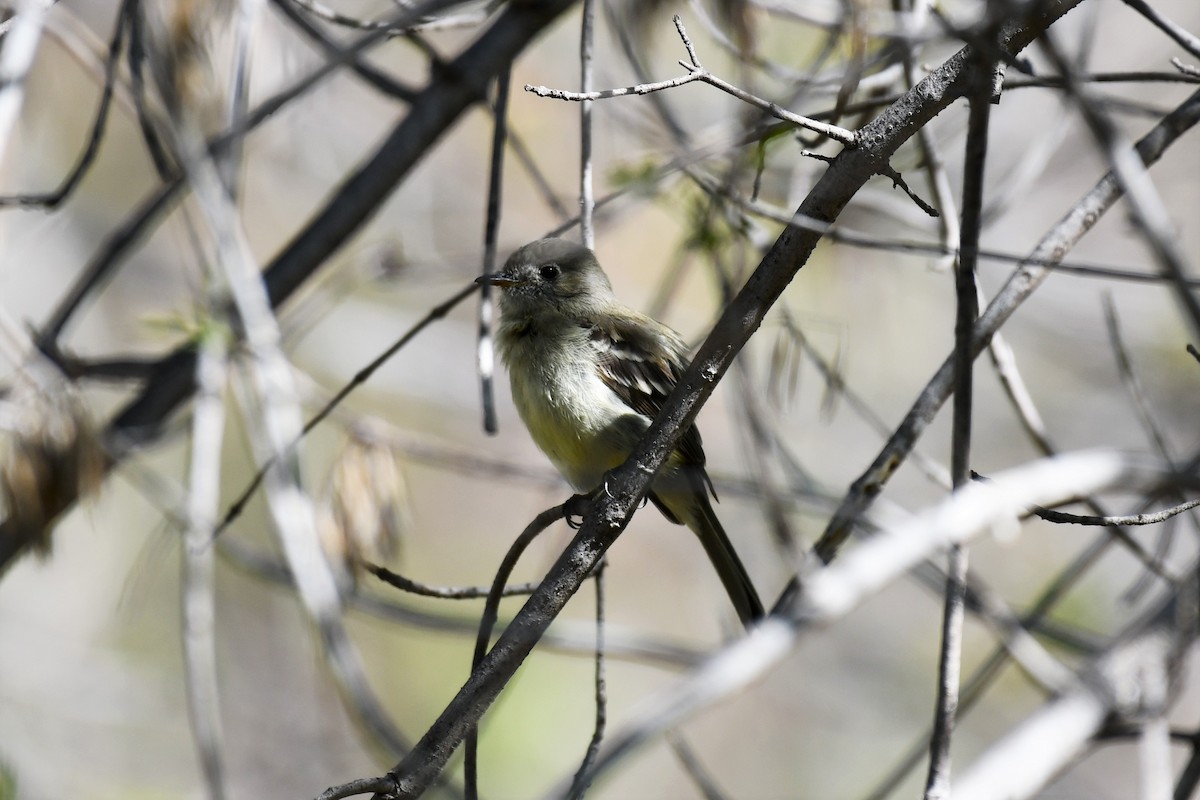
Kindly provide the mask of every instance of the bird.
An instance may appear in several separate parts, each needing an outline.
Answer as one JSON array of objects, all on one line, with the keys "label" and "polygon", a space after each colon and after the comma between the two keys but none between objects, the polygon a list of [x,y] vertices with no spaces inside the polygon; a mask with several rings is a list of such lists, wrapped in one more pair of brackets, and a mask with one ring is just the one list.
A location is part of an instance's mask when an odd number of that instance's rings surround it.
[{"label": "bird", "polygon": [[[564,478],[581,494],[600,488],[606,473],[624,463],[689,364],[688,348],[678,332],[620,302],[593,251],[568,240],[545,237],[515,250],[499,272],[481,276],[476,282],[500,287],[500,320],[496,332],[496,347],[508,371],[514,405],[532,438]],[[712,506],[716,493],[705,468],[706,458],[698,428],[691,424],[650,485],[648,498],[670,522],[686,526],[698,536],[740,619],[747,628],[764,616],[762,601]]]}]

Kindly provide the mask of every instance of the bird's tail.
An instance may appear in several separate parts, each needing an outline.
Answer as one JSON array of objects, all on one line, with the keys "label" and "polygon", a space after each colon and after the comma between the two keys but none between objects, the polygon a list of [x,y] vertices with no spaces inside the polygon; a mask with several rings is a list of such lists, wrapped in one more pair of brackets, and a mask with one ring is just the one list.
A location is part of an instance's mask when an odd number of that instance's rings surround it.
[{"label": "bird's tail", "polygon": [[745,568],[717,517],[705,491],[705,487],[701,486],[695,496],[694,511],[685,522],[699,538],[743,624],[747,627],[764,617],[764,606]]}]

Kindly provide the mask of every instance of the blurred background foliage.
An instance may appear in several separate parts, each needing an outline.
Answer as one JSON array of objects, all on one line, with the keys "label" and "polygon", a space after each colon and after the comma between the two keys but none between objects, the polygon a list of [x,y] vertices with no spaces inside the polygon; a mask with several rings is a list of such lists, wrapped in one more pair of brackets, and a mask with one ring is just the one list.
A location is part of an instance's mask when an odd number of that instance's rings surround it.
[{"label": "blurred background foliage", "polygon": [[[0,580],[0,797],[174,798],[205,795],[188,724],[181,649],[179,528],[171,521],[187,476],[188,428],[182,417],[152,446],[137,452],[55,527],[50,556],[21,558]],[[846,386],[890,431],[952,348],[955,285],[940,256],[828,243],[805,266],[699,417],[725,523],[765,598],[775,598],[847,486],[875,456],[883,438],[839,392]],[[569,494],[519,424],[500,373],[497,436],[483,434],[475,361],[476,305],[472,299],[420,333],[304,441],[304,484],[336,505],[347,481],[358,490],[394,465],[380,501],[396,513],[393,569],[430,585],[487,585],[509,544],[531,517]],[[826,167],[800,150],[836,155],[837,145],[791,132],[739,145],[759,112],[699,82],[653,96],[611,99],[594,105],[597,197],[620,193],[597,211],[597,251],[620,296],[698,342],[782,226],[713,197],[706,180],[789,214]],[[730,797],[864,797],[930,723],[941,610],[940,592],[913,579],[890,587],[833,628],[814,632],[766,681],[689,721],[678,733]],[[492,116],[477,106],[462,118],[278,318],[309,411],[481,269]],[[330,784],[381,772],[393,761],[354,729],[292,590],[224,557],[216,567],[216,640],[229,797],[311,797]],[[1047,428],[1061,450],[1103,446],[1151,452],[1109,345],[1103,300],[1110,297],[1139,379],[1177,458],[1197,447],[1199,366],[1184,350],[1187,334],[1168,287],[1065,273],[1054,275],[1003,329]],[[626,34],[651,81],[679,75],[684,52],[669,17],[680,12],[707,69],[802,114],[832,109],[851,69],[865,77],[855,103],[904,91],[887,31],[896,21],[884,3],[796,3],[663,3],[598,19],[596,87],[639,83],[618,42]],[[255,258],[268,262],[406,111],[340,69],[246,136],[238,210]],[[616,641],[639,634],[679,657],[613,656],[608,677],[613,727],[697,655],[738,630],[716,578],[690,535],[643,510],[610,554],[608,618]],[[121,69],[114,110],[95,162],[60,209],[5,209],[0,215],[0,306],[10,327],[41,326],[100,245],[157,185]],[[592,729],[591,589],[584,589],[556,627],[576,645],[536,651],[482,725],[481,772],[487,798],[537,797],[578,763]],[[1070,104],[1056,88],[1012,88],[992,112],[984,249],[1023,255],[1107,168]],[[56,185],[87,141],[118,4],[109,0],[61,0],[50,11],[4,162],[2,190],[12,194]],[[69,326],[59,345],[79,359],[158,356],[210,326],[204,265],[179,209],[129,256]],[[549,187],[549,198],[510,150],[503,192],[500,255],[557,227],[577,209],[579,107],[519,91],[525,83],[576,89],[579,9],[565,15],[514,63],[509,121]],[[405,734],[418,738],[467,676],[479,602],[411,598],[359,574],[356,590],[423,614],[420,624],[351,610],[348,623],[375,689]],[[1088,0],[1053,29],[1085,72],[1172,71],[1166,38],[1117,0]],[[984,540],[973,548],[972,568],[1016,609],[1024,609],[1099,532],[1031,521],[1015,541]],[[1054,620],[1100,639],[1143,608],[1126,594],[1143,569],[1114,547],[1053,612]],[[974,470],[991,473],[1036,456],[985,358],[976,379]],[[251,105],[318,67],[325,57],[270,5],[254,43]],[[937,241],[939,227],[885,178],[874,178],[838,222],[877,240]],[[965,764],[1043,698],[1012,667],[962,724],[954,754]],[[1151,171],[1188,254],[1199,254],[1200,150],[1190,134]],[[671,746],[659,742],[593,789],[596,798],[701,796]],[[1091,756],[1052,789],[1060,797],[1125,798],[1135,793],[1133,744],[1113,743]],[[1123,132],[1135,139],[1196,86],[1153,81],[1098,87]],[[1119,204],[1066,260],[1153,273],[1153,260]],[[228,6],[205,19],[195,107],[218,122],[228,66]],[[246,430],[260,423],[230,410],[220,464],[223,505],[240,493],[256,470]],[[876,508],[880,522],[942,499],[948,491],[905,463]],[[425,54],[402,35],[371,50],[370,63],[414,87],[429,75]],[[954,187],[960,186],[966,107],[960,102],[930,124]],[[276,553],[270,518],[257,497],[224,536],[255,554]],[[103,422],[130,396],[130,384],[86,380],[75,391],[88,419]],[[532,546],[514,579],[537,581],[571,535],[561,523]],[[753,407],[799,467],[789,474],[768,452],[765,473],[747,421]],[[776,541],[756,488],[772,481],[783,493],[794,542]],[[480,30],[468,25],[422,32],[427,45],[449,58]],[[918,450],[941,464],[949,461],[948,411],[924,435]],[[914,142],[892,162],[919,195],[932,201]],[[977,665],[995,642],[986,625],[968,621],[965,672]],[[1154,5],[1188,29],[1200,30],[1200,10],[1191,0],[1162,0]],[[387,18],[389,2],[329,2],[330,8],[356,19]],[[949,35],[920,42],[919,65],[937,65],[960,45]],[[990,297],[1013,265],[985,258],[979,282]],[[982,14],[982,4],[956,1],[940,9],[962,25]],[[1176,708],[1181,724],[1195,725],[1200,703],[1192,686]],[[804,16],[833,20],[854,17],[834,40]],[[1196,532],[1189,529],[1167,563],[1187,564]],[[345,448],[368,441],[387,453],[382,462]],[[350,35],[295,3],[333,37]],[[835,373],[822,375],[795,332]],[[894,795],[919,792],[919,770]],[[1036,74],[1048,72],[1035,47],[1027,52]],[[684,135],[672,134],[656,105],[663,105]],[[1153,550],[1157,531],[1141,530],[1138,539]],[[852,129],[875,108],[840,120]],[[486,15],[479,3],[452,12]]]}]

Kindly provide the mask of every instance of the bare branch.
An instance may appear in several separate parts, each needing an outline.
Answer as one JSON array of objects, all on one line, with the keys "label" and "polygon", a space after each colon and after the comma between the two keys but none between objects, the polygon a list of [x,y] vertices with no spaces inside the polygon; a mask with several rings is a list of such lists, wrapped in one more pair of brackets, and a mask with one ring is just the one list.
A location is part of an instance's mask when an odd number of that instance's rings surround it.
[{"label": "bare branch", "polygon": [[[412,580],[379,565],[367,564],[367,570],[385,583],[393,587],[413,594],[444,599],[477,599],[487,597],[492,588],[488,587],[435,587]],[[502,587],[501,596],[529,595],[536,587],[537,583],[526,583]]]},{"label": "bare branch", "polygon": [[597,566],[593,578],[596,595],[596,641],[594,682],[595,712],[592,736],[586,749],[584,757],[574,777],[570,794],[573,800],[582,800],[590,784],[586,779],[598,755],[606,731],[608,702],[606,678],[605,613],[605,586],[604,573],[607,562],[602,559]]},{"label": "bare branch", "polygon": [[526,85],[524,90],[541,97],[578,102],[599,100],[630,95],[641,95],[673,88],[695,81],[703,82],[715,87],[748,104],[759,108],[784,121],[815,132],[851,147],[857,146],[857,135],[851,131],[796,114],[770,101],[765,100],[719,78],[700,66],[691,42],[687,37],[680,18],[675,16],[675,23],[691,59],[691,64],[679,63],[687,69],[687,74],[674,79],[603,91],[572,92],[553,89],[543,86]]},{"label": "bare branch", "polygon": [[1107,527],[1134,526],[1158,524],[1187,511],[1200,506],[1200,500],[1192,500],[1158,512],[1123,516],[1109,516],[1079,515],[1047,509],[1037,509],[1034,513],[1039,517],[1049,522],[1090,526],[1103,526]]},{"label": "bare branch", "polygon": [[212,547],[212,532],[218,505],[220,481],[220,457],[225,425],[224,390],[227,361],[222,332],[215,332],[202,341],[197,364],[197,396],[193,413],[191,466],[183,556],[183,646],[186,670],[189,718],[209,796],[217,800],[225,796],[222,734],[215,639],[214,551]]},{"label": "bare branch", "polygon": [[[855,520],[869,505],[901,463],[952,391],[952,360],[948,358],[919,396],[900,426],[869,468],[855,481],[815,547],[817,554],[826,561],[832,559],[849,534]],[[1053,228],[1044,236],[1032,255],[1035,262],[1053,262],[1061,259],[1123,194],[1114,174],[1109,173]],[[1021,303],[1033,293],[1050,272],[1047,267],[1036,266],[1029,264],[1018,268],[976,322],[974,353],[978,353]],[[1196,92],[1138,142],[1137,153],[1146,165],[1154,163],[1168,146],[1200,119],[1200,92]]]},{"label": "bare branch", "polygon": [[[508,110],[511,80],[511,65],[501,70],[496,82],[493,115],[493,130],[484,237],[484,252],[481,274],[485,275],[495,271],[497,243],[501,216],[503,189],[503,167],[508,131]],[[495,309],[492,295],[493,287],[486,282],[479,284],[478,333],[476,361],[479,376],[484,431],[491,436],[499,431],[495,408],[494,386],[495,348],[492,331]]]},{"label": "bare branch", "polygon": [[[951,473],[956,492],[970,482],[970,450],[974,405],[972,340],[978,313],[979,290],[975,282],[983,202],[984,176],[993,85],[998,64],[980,54],[973,64],[973,86],[968,97],[969,115],[966,149],[960,255],[955,267],[956,309],[953,361],[954,377],[954,398],[951,453]],[[933,734],[930,745],[930,763],[924,795],[927,800],[941,800],[950,796],[950,747],[959,704],[965,593],[968,564],[968,554],[965,545],[957,544],[950,548],[947,558],[947,572]],[[990,27],[985,36],[990,39],[996,32]]]},{"label": "bare branch", "polygon": [[125,0],[119,12],[104,64],[103,81],[101,95],[84,149],[71,169],[56,189],[43,193],[0,196],[0,207],[13,205],[22,206],[42,206],[53,209],[69,196],[82,180],[98,153],[105,130],[114,90],[116,67],[123,47],[130,11],[133,7],[133,0]]},{"label": "bare branch", "polygon": [[[435,613],[369,592],[357,591],[348,597],[347,606],[376,619],[404,625],[417,629],[475,637],[478,631],[478,619],[442,613]],[[610,658],[646,664],[673,671],[694,665],[701,658],[700,650],[679,642],[672,642],[627,629],[616,629],[609,624],[607,647]],[[286,565],[277,559],[260,553],[230,537],[223,537],[215,546],[226,562],[252,576],[276,585],[291,587],[291,575]],[[592,659],[595,647],[594,626],[582,626],[560,620],[543,639],[542,645],[545,650],[572,656]],[[498,629],[507,628],[508,620],[498,623]]]},{"label": "bare branch", "polygon": [[[563,504],[543,511],[530,522],[509,548],[497,570],[480,619],[472,660],[472,675],[479,674],[497,620],[499,603],[503,590],[520,558],[529,545],[553,523],[567,516],[569,505]],[[478,767],[477,763],[478,731],[474,726],[465,736],[464,780],[466,798],[478,798]]]},{"label": "bare branch", "polygon": [[[579,183],[580,227],[581,242],[590,249],[595,249],[593,218],[595,203],[593,182],[592,121],[592,100],[582,100],[580,108],[580,179]],[[581,93],[591,92],[594,80],[594,46],[595,0],[583,0],[580,31],[580,51]]]},{"label": "bare branch", "polygon": [[1200,58],[1200,38],[1178,25],[1156,10],[1144,0],[1122,0],[1128,5],[1165,33],[1173,40],[1195,57]]},{"label": "bare branch", "polygon": [[359,779],[335,786],[329,788],[318,796],[316,800],[339,800],[361,794],[371,793],[388,794],[395,788],[395,782],[389,775],[375,778],[365,778]]},{"label": "bare branch", "polygon": [[1200,335],[1200,302],[1187,285],[1191,272],[1188,260],[1178,244],[1169,213],[1147,172],[1145,163],[1108,116],[1103,114],[1089,90],[1074,77],[1074,70],[1062,53],[1053,35],[1049,34],[1039,43],[1056,68],[1067,81],[1071,96],[1108,161],[1112,172],[1128,198],[1135,221],[1159,263],[1161,272],[1172,280],[1178,299],[1195,334]]},{"label": "bare branch", "polygon": [[706,73],[694,71],[678,78],[655,82],[640,84],[628,87],[582,93],[550,88],[546,86],[526,84],[524,90],[540,97],[575,102],[592,101],[632,95],[642,95],[680,86],[703,78]]}]

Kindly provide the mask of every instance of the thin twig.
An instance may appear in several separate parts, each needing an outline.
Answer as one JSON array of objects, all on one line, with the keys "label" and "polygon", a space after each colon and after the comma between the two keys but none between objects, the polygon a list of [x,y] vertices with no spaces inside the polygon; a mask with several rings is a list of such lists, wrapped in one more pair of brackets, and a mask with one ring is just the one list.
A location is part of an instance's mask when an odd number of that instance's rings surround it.
[{"label": "thin twig", "polygon": [[892,180],[894,187],[902,189],[915,204],[925,213],[930,217],[937,218],[940,216],[940,212],[923,199],[912,190],[899,172],[889,165],[885,165],[879,173]]},{"label": "thin twig", "polygon": [[1200,67],[1184,63],[1181,59],[1174,57],[1171,60],[1172,65],[1184,76],[1191,79],[1196,79],[1200,80]]},{"label": "thin twig", "polygon": [[[446,316],[457,304],[471,295],[478,289],[472,282],[451,297],[431,310],[382,353],[360,370],[314,415],[304,424],[298,437],[290,444],[289,449],[294,449],[305,436],[325,419],[352,392],[371,378],[373,374],[429,324]],[[240,515],[274,463],[274,458],[264,462],[239,496],[230,504],[213,535],[220,535]]]},{"label": "thin twig", "polygon": [[704,768],[692,749],[677,731],[672,730],[665,733],[665,738],[686,773],[705,800],[726,800],[725,795],[720,791],[712,777]]},{"label": "thin twig", "polygon": [[1019,422],[1032,442],[1043,455],[1052,455],[1055,450],[1039,412],[1017,366],[1016,357],[1006,339],[998,331],[989,343],[989,353],[994,369],[1004,391],[1017,415]]},{"label": "thin twig", "polygon": [[[429,611],[374,592],[356,591],[348,596],[347,606],[375,619],[407,626],[419,630],[475,637],[478,631],[478,618]],[[664,641],[662,636],[652,636],[633,630],[615,630],[610,624],[607,643],[609,657],[674,671],[693,666],[701,659],[701,651],[680,642]],[[287,565],[275,557],[259,551],[231,537],[222,537],[217,544],[217,551],[227,563],[251,576],[276,585],[291,588],[292,580]],[[541,649],[579,658],[594,659],[595,638],[593,625],[579,625],[562,620],[541,641]],[[507,628],[510,620],[501,620],[497,625],[498,631]]]},{"label": "thin twig", "polygon": [[812,131],[850,147],[855,147],[858,143],[857,134],[846,129],[797,114],[776,104],[745,91],[719,78],[705,70],[698,68],[691,74],[699,74],[698,80],[715,87],[748,104],[756,107],[788,123]]},{"label": "thin twig", "polygon": [[[921,154],[921,160],[934,201],[933,205],[938,211],[937,217],[939,236],[942,244],[948,248],[956,248],[960,239],[959,215],[941,149],[931,130],[924,126],[917,134],[917,141]],[[900,44],[904,71],[905,89],[910,89],[919,82],[916,43],[903,39]],[[926,0],[910,0],[900,5],[903,9],[911,6],[911,11],[901,17],[902,25],[916,30],[928,22],[930,3]],[[938,264],[939,269],[947,269],[953,266],[955,258],[947,253]]]},{"label": "thin twig", "polygon": [[225,796],[221,717],[215,639],[214,551],[211,545],[212,530],[219,503],[222,440],[225,426],[224,389],[227,364],[225,340],[220,332],[214,332],[202,339],[197,364],[197,392],[193,410],[186,528],[184,533],[182,594],[183,640],[189,718],[208,797],[219,800]]},{"label": "thin twig", "polygon": [[[1162,274],[1081,262],[1069,262],[1050,257],[1039,257],[1036,253],[1023,255],[988,249],[980,249],[977,255],[981,261],[991,261],[1046,268],[1052,272],[1108,280],[1119,280],[1148,284],[1162,284],[1172,280]],[[948,256],[951,260],[957,257],[958,248],[937,243],[883,238],[841,226],[830,228],[824,225],[819,225],[827,239],[837,243],[864,249],[918,254]],[[752,214],[785,224],[816,225],[814,221],[802,220],[772,205],[731,194],[732,199]],[[1200,278],[1186,279],[1188,288],[1200,289]]]},{"label": "thin twig", "polygon": [[395,779],[388,775],[378,777],[357,779],[346,783],[330,787],[317,797],[317,800],[339,800],[361,794],[371,793],[387,795],[393,792],[396,787]]},{"label": "thin twig", "polygon": [[[976,270],[985,182],[984,178],[995,63],[981,55],[973,61],[973,87],[969,97],[969,115],[963,186],[963,203],[960,254],[955,269],[956,305],[955,344],[953,356],[954,394],[952,429],[951,473],[955,491],[970,483],[970,455],[973,407],[973,334],[978,315],[978,294]],[[968,556],[965,545],[951,546],[948,558],[936,705],[930,748],[930,762],[924,795],[927,800],[941,800],[950,796],[950,748],[959,705],[964,611]]]},{"label": "thin twig", "polygon": [[1173,40],[1195,57],[1200,58],[1200,38],[1183,28],[1166,17],[1143,0],[1122,0],[1128,5],[1165,33]]},{"label": "thin twig", "polygon": [[[1080,72],[1077,77],[1081,83],[1095,83],[1099,84],[1118,83],[1196,83],[1200,78],[1200,73],[1184,74],[1156,71],[1125,71],[1096,73]],[[1066,88],[1068,82],[1060,76],[1047,75],[1045,76],[1017,76],[1006,78],[1003,91],[1028,88]],[[1175,58],[1173,64],[1179,59]]]},{"label": "thin twig", "polygon": [[765,111],[787,123],[813,131],[850,147],[857,146],[857,135],[851,131],[796,114],[776,104],[745,91],[719,78],[700,66],[690,41],[686,36],[680,18],[675,16],[676,25],[692,60],[691,64],[679,63],[687,70],[686,74],[674,79],[603,91],[575,92],[554,89],[544,86],[525,85],[524,90],[541,97],[577,102],[599,100],[629,95],[642,95],[676,87],[695,81],[703,82],[721,90],[748,104]]},{"label": "thin twig", "polygon": [[[484,254],[481,274],[485,275],[495,271],[503,194],[503,166],[508,127],[508,108],[511,80],[511,64],[500,71],[496,81],[487,206],[484,237]],[[486,282],[479,284],[478,331],[476,350],[476,364],[479,377],[484,431],[491,436],[498,432],[494,392],[495,348],[492,333],[492,325],[495,312],[492,285]]]},{"label": "thin twig", "polygon": [[698,69],[703,68],[699,60],[693,44],[688,35],[679,15],[674,15],[672,20],[687,52],[691,63],[691,67]]},{"label": "thin twig", "polygon": [[[366,570],[387,584],[403,591],[422,596],[456,600],[485,598],[492,591],[491,587],[435,587],[412,580],[381,566],[373,564],[365,564]],[[530,594],[539,585],[535,582],[504,586],[500,594],[505,597]]]},{"label": "thin twig", "polygon": [[[580,234],[583,245],[590,249],[595,249],[595,235],[593,221],[595,202],[593,182],[593,158],[592,145],[593,135],[592,112],[592,100],[584,99],[580,107],[580,185],[579,197],[580,215]],[[594,52],[595,0],[583,0],[580,27],[580,51],[581,93],[586,94],[592,91],[594,80]]]},{"label": "thin twig", "polygon": [[[1134,368],[1132,359],[1126,347],[1111,294],[1106,292],[1103,297],[1106,325],[1108,331],[1110,344],[1115,356],[1122,381],[1128,392],[1143,428],[1161,459],[1173,468],[1178,469],[1178,463],[1174,458],[1165,435],[1157,421],[1148,397]],[[1167,559],[1173,539],[1174,525],[1167,525],[1161,533],[1155,552],[1155,561],[1161,564]],[[1126,599],[1137,598],[1148,585],[1151,572],[1141,575],[1126,593]],[[1193,524],[1200,524],[1200,515],[1190,514]]]},{"label": "thin twig", "polygon": [[[498,615],[499,604],[503,590],[521,556],[531,543],[553,523],[565,517],[567,505],[563,504],[543,511],[530,522],[509,548],[497,570],[479,622],[472,662],[472,674],[478,673],[488,648]],[[465,738],[464,782],[465,793],[468,800],[475,800],[478,796],[478,768],[477,764],[478,730],[476,726],[472,726]]]},{"label": "thin twig", "polygon": [[1136,526],[1158,524],[1199,506],[1200,500],[1191,500],[1158,512],[1121,516],[1080,515],[1043,508],[1035,509],[1033,513],[1040,518],[1053,523],[1072,524],[1084,526],[1100,526],[1107,527]]},{"label": "thin twig", "polygon": [[523,87],[525,91],[540,97],[573,102],[593,101],[632,95],[642,95],[677,87],[704,78],[705,73],[696,71],[676,78],[626,87],[585,93],[556,89],[540,85],[527,84]]},{"label": "thin twig", "polygon": [[[1119,525],[1114,525],[1110,536],[1124,546],[1149,572],[1161,578],[1168,583],[1173,583],[1175,579],[1164,568],[1158,559],[1151,554],[1135,539]],[[1038,516],[1053,522],[1069,522],[1074,520],[1056,516],[1060,513],[1045,509],[1035,508],[1029,511],[1027,515]],[[1094,510],[1099,510],[1094,519],[1117,519],[1105,513],[1099,503],[1093,497],[1083,500]],[[987,478],[972,471],[972,479],[986,482]],[[1146,507],[1152,501],[1148,498],[1145,502]],[[1174,465],[1170,465],[1172,469],[1179,469]],[[1047,455],[1056,454],[1052,452]]]},{"label": "thin twig", "polygon": [[129,16],[134,6],[134,0],[124,0],[118,12],[113,34],[109,43],[104,65],[101,95],[84,149],[71,169],[55,189],[42,193],[20,194],[0,197],[0,206],[41,206],[51,209],[56,208],[79,185],[99,151],[111,107],[115,83],[116,69],[124,43],[124,37],[129,25]]},{"label": "thin twig", "polygon": [[152,64],[147,48],[149,44],[147,29],[147,10],[145,6],[135,3],[131,10],[128,61],[131,88],[140,131],[156,172],[163,181],[171,174],[183,179],[180,172],[167,151],[167,147],[155,125],[160,112],[165,116],[165,109],[157,107],[152,110],[151,105],[159,97],[149,90],[146,80],[145,68]]},{"label": "thin twig", "polygon": [[602,743],[607,723],[607,703],[605,625],[605,585],[604,574],[607,564],[607,559],[601,559],[593,575],[593,585],[595,589],[596,617],[596,639],[594,685],[595,711],[593,733],[575,778],[570,794],[571,800],[582,800],[589,786],[589,782],[585,779],[597,757]]},{"label": "thin twig", "polygon": [[[806,219],[766,202],[751,199],[718,185],[710,179],[702,179],[696,171],[685,166],[679,167],[708,191],[718,191],[750,213],[786,225],[794,225],[820,232],[828,240],[853,247],[874,250],[945,256],[952,261],[958,256],[958,247],[940,243],[884,238],[840,225],[831,226],[818,220]],[[1064,261],[1058,256],[1033,253],[1021,254],[981,248],[977,253],[978,260],[1045,268],[1051,272],[1108,280],[1118,280],[1149,284],[1161,284],[1174,280],[1159,273],[1139,271],[1116,266]],[[1189,288],[1200,289],[1200,278],[1189,278],[1184,281]],[[803,154],[832,162],[830,158],[804,152]]]},{"label": "thin twig", "polygon": [[1177,298],[1195,335],[1200,335],[1200,301],[1186,284],[1192,272],[1189,262],[1178,241],[1169,212],[1148,174],[1144,163],[1084,84],[1075,79],[1074,71],[1050,31],[1038,43],[1062,76],[1067,80],[1069,92],[1127,197],[1134,221],[1159,264],[1162,273],[1170,278]]},{"label": "thin twig", "polygon": [[[262,32],[261,23],[264,10],[265,0],[239,0],[234,11],[234,65],[228,92],[227,125],[230,129],[247,115],[249,109],[250,71],[252,60],[252,50]],[[216,162],[228,191],[236,199],[240,195],[238,178],[242,164],[245,138],[238,137],[233,140],[230,147]]]}]

